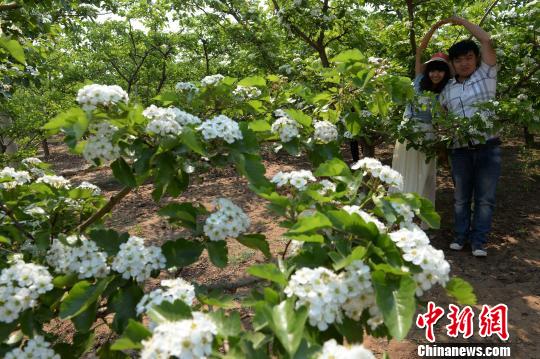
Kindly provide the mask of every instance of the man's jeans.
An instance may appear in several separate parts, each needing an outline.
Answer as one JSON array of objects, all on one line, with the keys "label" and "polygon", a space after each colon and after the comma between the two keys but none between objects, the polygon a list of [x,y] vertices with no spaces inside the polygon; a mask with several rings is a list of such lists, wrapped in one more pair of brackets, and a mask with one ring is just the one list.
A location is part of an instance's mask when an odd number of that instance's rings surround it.
[{"label": "man's jeans", "polygon": [[[454,196],[454,209],[455,221],[454,228],[456,239],[463,243],[469,240],[473,248],[483,246],[486,242],[491,226],[492,215],[495,204],[496,187],[501,171],[501,148],[497,145],[481,145],[476,148],[461,148],[451,150],[452,175],[455,189]],[[474,200],[473,209],[471,209],[472,200]],[[471,211],[472,213],[472,224],[471,221]]]}]

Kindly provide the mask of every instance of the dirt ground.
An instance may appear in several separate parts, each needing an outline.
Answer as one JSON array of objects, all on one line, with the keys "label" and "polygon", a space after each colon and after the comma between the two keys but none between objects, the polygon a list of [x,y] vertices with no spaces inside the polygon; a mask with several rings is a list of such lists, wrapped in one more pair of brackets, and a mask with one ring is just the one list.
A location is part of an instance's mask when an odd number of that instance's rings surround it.
[{"label": "dirt ground", "polygon": [[[433,232],[432,244],[437,248],[443,249],[452,269],[452,273],[470,282],[474,287],[479,303],[474,309],[476,325],[482,304],[495,305],[503,302],[509,309],[508,318],[510,338],[506,345],[511,346],[512,358],[538,358],[540,330],[540,152],[535,150],[524,152],[520,141],[508,141],[503,147],[503,172],[498,188],[497,200],[492,231],[487,248],[489,257],[481,259],[474,258],[468,250],[454,252],[447,249],[452,237],[453,204],[453,187],[448,169],[439,167],[436,207],[442,218],[441,229]],[[197,179],[180,198],[166,198],[156,205],[151,198],[152,185],[144,185],[128,195],[113,211],[107,222],[113,228],[146,238],[150,242],[161,243],[178,235],[178,229],[172,228],[156,214],[158,208],[171,201],[200,201],[209,207],[216,197],[230,197],[250,216],[252,224],[250,231],[264,233],[268,239],[273,254],[282,253],[286,242],[280,237],[284,230],[278,226],[278,219],[265,208],[265,204],[248,189],[246,181],[230,169],[216,169]],[[204,284],[233,282],[245,277],[245,269],[252,264],[265,261],[262,255],[231,240],[228,244],[229,252],[229,266],[224,269],[215,268],[205,259],[181,270],[178,274],[188,280]],[[58,174],[62,174],[76,183],[89,181],[101,187],[107,197],[121,189],[107,169],[87,170],[83,159],[69,154],[60,140],[52,140],[51,145],[51,156],[49,160]],[[423,331],[413,327],[406,340],[399,342],[367,338],[364,344],[380,358],[385,350],[392,359],[417,358],[417,347],[421,344],[428,344]],[[263,155],[268,177],[279,171],[309,168],[309,163],[302,158],[296,158],[265,151]],[[442,318],[435,328],[437,343],[502,343],[497,337],[485,338],[479,337],[477,326],[474,336],[468,339],[447,337],[445,333],[446,317]],[[451,301],[441,288],[429,292],[424,299],[433,301],[447,310]],[[392,147],[377,151],[376,157],[387,163],[391,161]],[[240,288],[235,294],[243,295],[250,288]],[[156,283],[148,283],[151,288]],[[172,274],[164,273],[164,277]]]}]

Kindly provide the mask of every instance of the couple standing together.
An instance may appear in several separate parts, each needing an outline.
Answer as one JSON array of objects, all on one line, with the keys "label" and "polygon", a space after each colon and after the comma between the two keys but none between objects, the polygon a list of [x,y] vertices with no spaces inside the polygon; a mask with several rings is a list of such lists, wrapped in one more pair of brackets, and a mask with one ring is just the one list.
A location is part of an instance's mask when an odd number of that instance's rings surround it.
[{"label": "couple standing together", "polygon": [[[493,48],[489,34],[478,26],[462,18],[454,16],[437,22],[424,37],[416,53],[414,86],[417,93],[428,92],[434,93],[445,110],[456,116],[470,118],[479,110],[477,106],[495,98],[496,84],[496,54]],[[461,251],[468,242],[471,246],[473,255],[477,257],[487,257],[485,246],[490,229],[495,202],[496,185],[500,175],[501,163],[500,141],[496,134],[484,133],[485,143],[478,143],[471,141],[467,143],[453,143],[450,149],[451,169],[454,186],[454,238],[449,248]],[[424,154],[413,149],[406,150],[406,143],[397,143],[394,151],[392,167],[404,176],[404,192],[415,192],[435,202],[436,186],[436,160],[427,162]],[[441,26],[447,23],[464,26],[481,44],[481,48],[472,40],[461,41],[450,47],[448,56],[443,53],[435,53],[428,62],[422,63],[421,56],[434,32]],[[417,108],[413,105],[409,105],[404,116],[416,121],[428,132],[431,127],[432,113],[430,107]]]}]

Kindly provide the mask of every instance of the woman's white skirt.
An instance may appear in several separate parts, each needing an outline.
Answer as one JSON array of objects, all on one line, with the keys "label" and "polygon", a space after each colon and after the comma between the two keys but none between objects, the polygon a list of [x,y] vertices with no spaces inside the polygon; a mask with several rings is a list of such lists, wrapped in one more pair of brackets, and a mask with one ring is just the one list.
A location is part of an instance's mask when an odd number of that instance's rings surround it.
[{"label": "woman's white skirt", "polygon": [[415,192],[435,203],[436,185],[436,159],[433,159],[426,163],[426,155],[422,152],[416,150],[412,148],[408,150],[406,148],[407,142],[403,143],[396,141],[395,147],[393,153],[392,168],[400,173],[403,177],[404,187],[403,192]]}]

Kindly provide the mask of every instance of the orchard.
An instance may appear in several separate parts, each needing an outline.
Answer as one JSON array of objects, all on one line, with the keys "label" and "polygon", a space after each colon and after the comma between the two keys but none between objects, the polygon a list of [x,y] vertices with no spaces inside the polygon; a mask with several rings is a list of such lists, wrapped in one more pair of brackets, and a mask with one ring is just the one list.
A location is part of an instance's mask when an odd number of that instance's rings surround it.
[{"label": "orchard", "polygon": [[[142,1],[15,1],[0,2],[0,357],[13,358],[370,358],[381,357],[369,344],[408,340],[417,325],[416,318],[433,298],[462,306],[481,306],[485,302],[474,286],[482,282],[480,274],[463,267],[475,262],[450,255],[440,233],[447,234],[452,221],[452,202],[433,203],[419,194],[404,191],[404,176],[390,166],[387,154],[397,140],[425,153],[427,159],[442,158],[454,142],[481,141],[485,131],[495,131],[519,146],[526,177],[524,197],[536,196],[539,171],[536,136],[540,130],[539,89],[540,2],[536,1],[398,1],[304,0],[238,1],[234,0]],[[437,21],[458,14],[488,31],[497,54],[498,82],[497,97],[479,105],[479,114],[466,119],[436,106],[430,135],[403,114],[407,106],[438,102],[433,96],[418,96],[410,80],[420,37]],[[119,229],[118,209],[147,189],[153,217],[171,229],[166,237],[139,230],[145,215],[135,212],[126,231]],[[257,255],[232,283],[215,283],[198,279],[192,268],[211,267],[224,274],[237,260],[238,247]],[[445,51],[454,43],[470,35],[457,26],[441,26],[425,52]],[[210,195],[193,189],[203,183],[221,186],[222,177],[232,177],[227,186],[242,186],[253,200],[248,205],[224,188]],[[538,286],[521,290],[530,311],[538,311]],[[104,172],[113,189],[100,188],[84,175]],[[61,156],[85,163],[85,168],[59,168]],[[526,272],[532,276],[539,271],[533,251]],[[361,159],[350,160],[350,150],[359,146]],[[280,235],[264,229],[269,217]],[[529,211],[538,219],[538,207],[531,198]],[[413,356],[386,354],[382,357],[408,358]],[[539,229],[531,225],[531,242]],[[70,334],[58,329],[65,322]],[[249,208],[264,209],[250,215]]]}]

